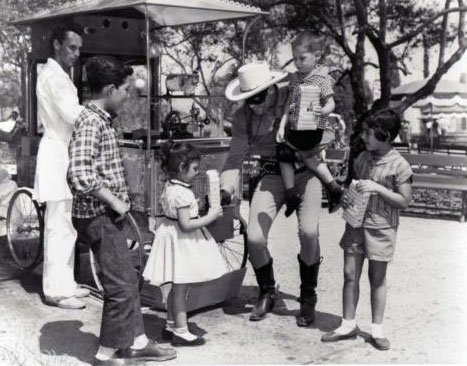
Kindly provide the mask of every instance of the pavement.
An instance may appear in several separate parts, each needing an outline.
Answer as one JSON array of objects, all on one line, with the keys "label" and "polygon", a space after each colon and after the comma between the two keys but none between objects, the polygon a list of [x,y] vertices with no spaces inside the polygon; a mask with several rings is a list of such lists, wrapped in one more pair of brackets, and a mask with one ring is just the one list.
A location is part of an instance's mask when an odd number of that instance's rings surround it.
[{"label": "pavement", "polygon": [[[396,254],[388,273],[388,297],[384,327],[393,347],[388,351],[378,351],[365,341],[370,331],[371,319],[369,289],[366,263],[362,277],[357,319],[362,335],[353,340],[325,344],[320,341],[322,334],[336,327],[340,324],[343,256],[338,244],[345,224],[339,213],[329,215],[323,208],[321,215],[320,228],[321,252],[325,259],[321,265],[316,322],[308,328],[298,328],[294,321],[300,304],[296,300],[299,285],[297,255],[299,247],[295,216],[286,219],[281,213],[270,233],[270,248],[274,258],[276,277],[282,293],[273,313],[261,322],[249,322],[248,317],[256,297],[255,279],[250,265],[237,298],[220,305],[191,314],[189,324],[191,330],[207,338],[206,345],[196,348],[179,348],[177,359],[164,362],[169,365],[279,364],[467,364],[467,239],[467,223],[437,219],[410,217],[401,217]],[[4,276],[0,284],[0,365],[50,366],[89,365],[97,348],[102,304],[96,297],[86,298],[87,307],[83,310],[64,310],[44,305],[40,293],[41,281],[40,270],[12,280]],[[166,313],[143,307],[147,335],[161,342],[161,332]],[[247,214],[247,207],[243,207],[243,213]],[[7,245],[3,239],[0,246]]]}]

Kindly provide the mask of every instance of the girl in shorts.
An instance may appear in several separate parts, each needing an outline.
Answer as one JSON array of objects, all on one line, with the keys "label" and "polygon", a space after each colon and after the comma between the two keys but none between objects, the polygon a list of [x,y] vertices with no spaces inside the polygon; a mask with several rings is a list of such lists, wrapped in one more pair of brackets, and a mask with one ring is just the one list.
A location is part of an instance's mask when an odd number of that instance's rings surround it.
[{"label": "girl in shorts", "polygon": [[[387,264],[393,257],[399,219],[398,210],[407,208],[412,196],[412,171],[408,162],[391,146],[391,142],[398,135],[401,124],[399,116],[391,109],[384,109],[365,119],[362,125],[361,137],[366,149],[354,161],[354,176],[358,181],[355,187],[360,194],[370,193],[370,196],[361,227],[353,227],[347,224],[340,244],[344,251],[343,317],[340,327],[323,335],[322,342],[333,342],[356,337],[358,330],[355,317],[359,296],[359,281],[365,257],[369,259],[369,277],[371,292],[372,321],[371,342],[378,350],[388,350],[391,344],[384,334],[383,323],[387,292],[386,281]],[[344,208],[351,204],[349,195],[344,194],[342,204]]]}]

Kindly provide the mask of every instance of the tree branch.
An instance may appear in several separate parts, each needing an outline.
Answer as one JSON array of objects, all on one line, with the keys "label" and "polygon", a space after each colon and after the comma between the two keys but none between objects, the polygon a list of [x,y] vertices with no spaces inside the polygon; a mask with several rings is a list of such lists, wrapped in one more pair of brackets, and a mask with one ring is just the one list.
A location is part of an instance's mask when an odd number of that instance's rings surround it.
[{"label": "tree branch", "polygon": [[467,7],[456,7],[458,8],[446,9],[431,17],[426,21],[411,32],[407,33],[406,35],[391,43],[387,45],[388,48],[392,48],[411,40],[411,39],[422,32],[424,28],[433,23],[436,19],[449,13],[456,12],[461,12],[467,11]]}]

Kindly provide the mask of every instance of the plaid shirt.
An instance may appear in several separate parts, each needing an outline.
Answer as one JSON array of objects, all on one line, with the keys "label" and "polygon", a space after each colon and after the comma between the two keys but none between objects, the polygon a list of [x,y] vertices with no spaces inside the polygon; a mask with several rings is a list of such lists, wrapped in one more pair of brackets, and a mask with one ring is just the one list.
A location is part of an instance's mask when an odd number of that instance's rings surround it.
[{"label": "plaid shirt", "polygon": [[[287,124],[290,129],[295,130],[298,120],[300,105],[300,99],[301,95],[300,90],[300,85],[313,85],[319,87],[320,91],[320,105],[324,106],[327,99],[334,94],[333,88],[334,80],[328,73],[328,68],[321,66],[317,66],[311,73],[306,75],[297,72],[291,75],[289,86],[289,92],[291,97],[289,106],[288,107],[288,120]],[[317,128],[322,129],[326,128],[328,119],[327,116],[320,116]]]},{"label": "plaid shirt", "polygon": [[[396,191],[397,187],[405,183],[410,182],[413,174],[409,163],[402,157],[400,153],[392,148],[387,154],[381,157],[373,155],[371,152],[365,151],[359,154],[354,163],[354,171],[357,179],[368,179],[382,185],[392,191]],[[375,229],[392,227],[397,229],[399,222],[399,216],[398,209],[388,204],[377,194],[371,194],[369,200],[362,227]]]},{"label": "plaid shirt", "polygon": [[72,216],[79,218],[91,218],[105,213],[107,205],[103,202],[90,193],[103,187],[108,189],[121,200],[129,203],[128,188],[124,174],[124,169],[116,132],[112,125],[110,114],[90,103],[81,113],[77,119],[69,147],[70,162],[67,174],[67,180],[74,197],[73,201]]}]

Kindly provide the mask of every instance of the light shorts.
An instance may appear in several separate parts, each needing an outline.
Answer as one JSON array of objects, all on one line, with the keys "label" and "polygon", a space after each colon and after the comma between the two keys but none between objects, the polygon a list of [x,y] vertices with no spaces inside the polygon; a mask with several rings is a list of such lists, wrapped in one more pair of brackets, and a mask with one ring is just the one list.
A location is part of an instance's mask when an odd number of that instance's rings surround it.
[{"label": "light shorts", "polygon": [[397,229],[392,227],[388,228],[375,229],[367,228],[354,228],[347,224],[343,235],[340,242],[340,245],[343,249],[345,253],[352,254],[358,254],[363,255],[370,260],[388,262],[392,260],[394,254],[395,248]]}]

